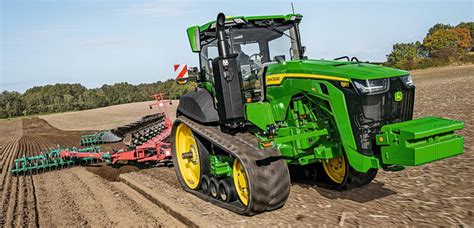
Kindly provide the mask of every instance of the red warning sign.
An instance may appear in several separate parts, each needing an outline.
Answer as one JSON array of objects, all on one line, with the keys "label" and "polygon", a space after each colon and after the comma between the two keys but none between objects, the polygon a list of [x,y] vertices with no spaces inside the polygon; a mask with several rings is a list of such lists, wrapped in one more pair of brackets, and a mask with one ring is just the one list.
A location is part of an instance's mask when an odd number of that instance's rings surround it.
[{"label": "red warning sign", "polygon": [[174,71],[176,74],[176,79],[177,79],[185,77],[189,76],[188,75],[188,69],[187,64],[175,64],[174,67]]}]

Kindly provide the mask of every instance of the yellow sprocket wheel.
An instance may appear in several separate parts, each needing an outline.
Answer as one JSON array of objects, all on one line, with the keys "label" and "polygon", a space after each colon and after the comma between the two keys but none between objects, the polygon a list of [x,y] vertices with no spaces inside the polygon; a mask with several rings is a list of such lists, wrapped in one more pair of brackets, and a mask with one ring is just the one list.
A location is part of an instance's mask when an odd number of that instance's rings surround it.
[{"label": "yellow sprocket wheel", "polygon": [[176,156],[180,172],[183,179],[187,186],[191,189],[196,189],[199,185],[200,180],[201,176],[200,157],[197,144],[193,134],[190,128],[182,123],[177,126],[176,132]]},{"label": "yellow sprocket wheel", "polygon": [[239,160],[235,158],[233,166],[233,176],[234,186],[235,186],[238,197],[242,203],[246,206],[248,205],[249,197],[249,189],[248,182],[245,170],[243,166]]}]

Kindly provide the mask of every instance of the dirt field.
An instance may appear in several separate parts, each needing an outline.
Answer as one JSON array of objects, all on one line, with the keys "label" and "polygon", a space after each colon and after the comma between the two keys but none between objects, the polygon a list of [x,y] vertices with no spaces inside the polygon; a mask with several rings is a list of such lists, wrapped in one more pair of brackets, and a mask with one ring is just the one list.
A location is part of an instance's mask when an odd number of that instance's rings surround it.
[{"label": "dirt field", "polygon": [[415,117],[431,115],[463,120],[465,124],[465,130],[458,132],[465,136],[465,153],[460,156],[399,172],[380,172],[375,180],[366,187],[345,192],[331,191],[315,186],[298,183],[292,183],[290,196],[284,207],[279,210],[250,217],[240,216],[204,202],[180,189],[173,168],[163,167],[142,170],[128,166],[117,169],[95,165],[90,167],[77,167],[30,176],[13,177],[9,172],[14,158],[24,155],[31,155],[59,143],[66,146],[78,145],[80,135],[85,131],[110,128],[133,121],[141,116],[152,113],[145,102],[79,112],[49,115],[39,118],[5,121],[0,124],[0,161],[1,203],[0,226],[68,226],[72,225],[93,226],[137,226],[141,225],[160,226],[227,226],[290,225],[294,226],[323,225],[377,226],[394,225],[464,226],[474,226],[474,181],[472,177],[474,168],[473,133],[474,128],[473,115],[474,108],[472,87],[474,83],[474,66],[455,67],[414,72],[416,87]]},{"label": "dirt field", "polygon": [[[68,130],[99,130],[108,129],[123,125],[135,121],[143,116],[156,113],[157,111],[156,107],[152,109],[149,108],[149,105],[154,103],[154,101],[149,101],[145,102],[142,102],[112,106],[103,108],[94,109],[82,111],[53,114],[41,116],[41,118],[58,128]],[[179,101],[172,101],[172,105],[166,109],[170,116],[175,116],[175,110]]]}]

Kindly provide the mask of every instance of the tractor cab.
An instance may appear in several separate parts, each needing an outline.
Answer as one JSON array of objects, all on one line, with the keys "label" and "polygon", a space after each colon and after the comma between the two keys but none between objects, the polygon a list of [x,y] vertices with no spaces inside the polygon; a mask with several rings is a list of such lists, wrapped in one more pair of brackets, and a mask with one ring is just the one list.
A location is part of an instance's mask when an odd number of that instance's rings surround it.
[{"label": "tractor cab", "polygon": [[[218,101],[218,106],[230,106],[222,108],[222,112],[219,116],[221,121],[228,119],[230,123],[243,119],[243,104],[247,102],[263,101],[264,83],[262,79],[266,66],[276,63],[303,58],[303,48],[300,41],[298,25],[302,18],[300,14],[288,14],[290,15],[247,17],[226,17],[222,15],[220,20],[212,21],[202,26],[194,26],[187,29],[192,49],[200,54],[200,82],[206,82],[210,84],[209,91],[215,95]],[[228,69],[219,69],[218,59],[226,59],[223,64],[233,62],[235,66],[230,73]],[[232,77],[219,77],[223,74],[232,74]],[[222,87],[230,89],[223,94]],[[216,83],[221,84],[216,87]]]}]

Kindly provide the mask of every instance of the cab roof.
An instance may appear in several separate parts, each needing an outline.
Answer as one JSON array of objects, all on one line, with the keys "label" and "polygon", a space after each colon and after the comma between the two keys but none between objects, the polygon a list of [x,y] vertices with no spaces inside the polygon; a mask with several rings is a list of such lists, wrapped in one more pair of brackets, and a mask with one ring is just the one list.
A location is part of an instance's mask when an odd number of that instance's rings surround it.
[{"label": "cab roof", "polygon": [[[256,16],[226,16],[226,24],[234,22],[234,23],[238,22],[242,20],[246,22],[252,21],[256,21],[274,19],[281,19],[285,21],[300,20],[302,19],[303,15],[299,14],[288,14],[286,15],[276,15]],[[215,27],[215,20],[206,23],[200,26],[198,26],[200,32],[204,32]],[[193,26],[191,27],[195,27],[197,26]]]}]

